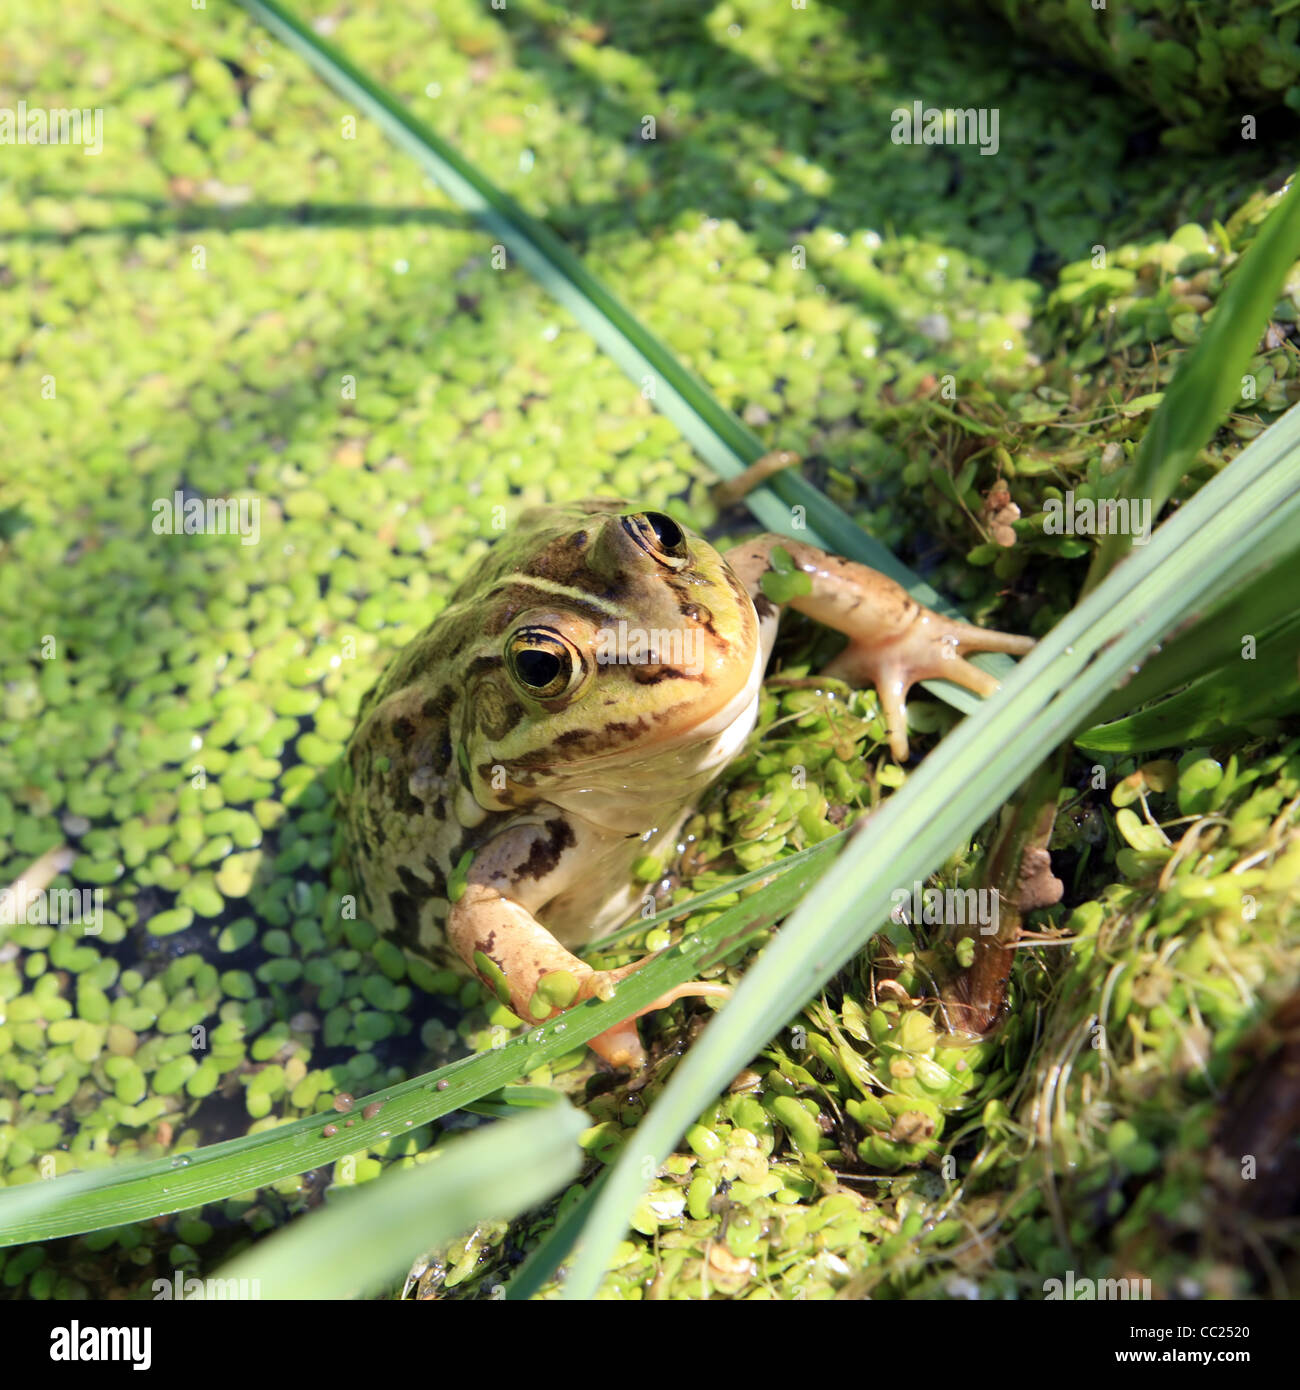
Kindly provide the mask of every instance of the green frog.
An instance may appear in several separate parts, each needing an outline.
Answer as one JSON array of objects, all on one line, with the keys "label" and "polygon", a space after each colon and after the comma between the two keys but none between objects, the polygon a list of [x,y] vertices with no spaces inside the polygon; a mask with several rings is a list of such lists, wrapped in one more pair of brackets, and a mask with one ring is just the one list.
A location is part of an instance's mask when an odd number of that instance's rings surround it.
[{"label": "green frog", "polygon": [[[762,676],[778,629],[779,607],[764,594],[763,575],[780,569],[795,592],[788,605],[849,637],[824,674],[877,689],[894,756],[908,758],[904,697],[916,680],[943,676],[987,697],[998,682],[963,659],[966,652],[1026,653],[1033,640],[947,619],[922,606],[885,575],[793,539],[767,534],[723,552],[666,514],[603,499],[525,512],[423,632],[393,659],[362,703],[345,759],[340,795],[365,913],[374,926],[417,955],[469,969],[523,1020],[540,1023],[592,996],[606,1000],[643,959],[613,971],[596,971],[572,952],[630,918],[644,891],[631,870],[641,856],[669,857],[683,822],[704,790],[740,751],[756,721]],[[726,995],[725,986],[699,981],[681,985],[593,1040],[591,1047],[612,1066],[639,1068],[646,1062],[634,1019],[686,995]]]}]

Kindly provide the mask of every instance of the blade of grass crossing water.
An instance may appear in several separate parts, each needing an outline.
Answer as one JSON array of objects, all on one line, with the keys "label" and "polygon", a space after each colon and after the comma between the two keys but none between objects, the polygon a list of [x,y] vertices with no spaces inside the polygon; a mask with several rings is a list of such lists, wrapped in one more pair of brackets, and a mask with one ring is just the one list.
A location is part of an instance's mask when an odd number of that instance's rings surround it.
[{"label": "blade of grass crossing water", "polygon": [[[655,403],[716,473],[732,478],[765,452],[765,446],[599,281],[553,231],[535,219],[470,164],[457,151],[276,0],[238,0],[241,5],[400,147],[464,210],[476,218],[539,283],[563,306],[635,383],[650,377],[656,382]],[[808,541],[878,569],[901,584],[921,602],[951,616],[962,616],[959,609],[918,577],[804,478],[785,474],[751,493],[745,502],[764,527]],[[977,707],[979,698],[946,680],[922,681],[923,687],[965,713]],[[1015,665],[1006,655],[983,653],[970,659],[1000,679]]]},{"label": "blade of grass crossing water", "polygon": [[493,1095],[492,1105],[535,1099],[535,1088],[512,1087],[509,1083],[582,1044],[675,986],[697,976],[717,954],[729,951],[765,924],[780,918],[844,845],[839,836],[768,870],[775,880],[730,908],[624,982],[611,1002],[590,1001],[502,1046],[367,1096],[365,1108],[350,1128],[336,1123],[333,1111],[298,1119],[268,1130],[163,1159],[110,1165],[100,1169],[0,1190],[0,1247],[95,1230],[154,1217],[227,1198],[360,1152],[389,1134],[408,1130]]},{"label": "blade of grass crossing water", "polygon": [[415,1258],[484,1220],[506,1220],[544,1201],[579,1172],[584,1157],[577,1141],[590,1118],[552,1093],[551,1102],[539,1111],[500,1122],[451,1142],[430,1161],[404,1171],[390,1172],[355,1189],[335,1194],[334,1200],[261,1241],[223,1267],[215,1278],[255,1281],[259,1298],[336,1299],[375,1293],[402,1276]]}]

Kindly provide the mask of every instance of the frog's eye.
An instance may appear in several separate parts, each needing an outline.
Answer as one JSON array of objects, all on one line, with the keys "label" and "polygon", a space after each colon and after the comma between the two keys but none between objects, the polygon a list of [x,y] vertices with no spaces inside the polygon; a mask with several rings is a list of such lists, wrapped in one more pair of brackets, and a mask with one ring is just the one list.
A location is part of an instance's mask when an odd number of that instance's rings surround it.
[{"label": "frog's eye", "polygon": [[624,516],[621,523],[638,545],[660,563],[671,569],[682,569],[690,559],[684,532],[671,517],[659,512],[646,512]]},{"label": "frog's eye", "polygon": [[539,700],[553,700],[570,693],[583,678],[583,666],[579,654],[558,632],[542,628],[522,628],[511,637],[507,649],[507,666],[514,681],[526,693]]}]

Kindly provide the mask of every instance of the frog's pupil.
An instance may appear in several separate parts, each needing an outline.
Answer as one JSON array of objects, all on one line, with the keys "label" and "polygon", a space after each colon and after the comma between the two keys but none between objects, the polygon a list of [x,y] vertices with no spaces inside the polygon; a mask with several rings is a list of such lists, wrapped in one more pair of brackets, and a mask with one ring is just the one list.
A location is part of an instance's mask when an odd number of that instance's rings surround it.
[{"label": "frog's pupil", "polygon": [[680,527],[669,517],[661,513],[649,512],[645,514],[647,522],[654,532],[662,548],[667,552],[674,551],[683,544],[684,538]]},{"label": "frog's pupil", "polygon": [[559,676],[561,669],[561,661],[555,653],[540,649],[524,649],[517,652],[515,660],[516,669],[521,679],[530,686],[539,690],[549,685]]}]

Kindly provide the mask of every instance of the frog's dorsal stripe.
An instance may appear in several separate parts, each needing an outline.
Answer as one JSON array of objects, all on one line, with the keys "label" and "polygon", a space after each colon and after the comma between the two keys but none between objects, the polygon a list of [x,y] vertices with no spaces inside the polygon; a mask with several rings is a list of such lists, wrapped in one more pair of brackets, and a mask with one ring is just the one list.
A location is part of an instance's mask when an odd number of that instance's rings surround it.
[{"label": "frog's dorsal stripe", "polygon": [[529,606],[529,595],[534,598],[537,606],[550,606],[577,613],[596,624],[610,624],[627,617],[627,611],[622,606],[596,598],[588,591],[536,576],[515,574],[498,582],[489,592],[494,599],[509,597],[516,601],[518,612]]}]

